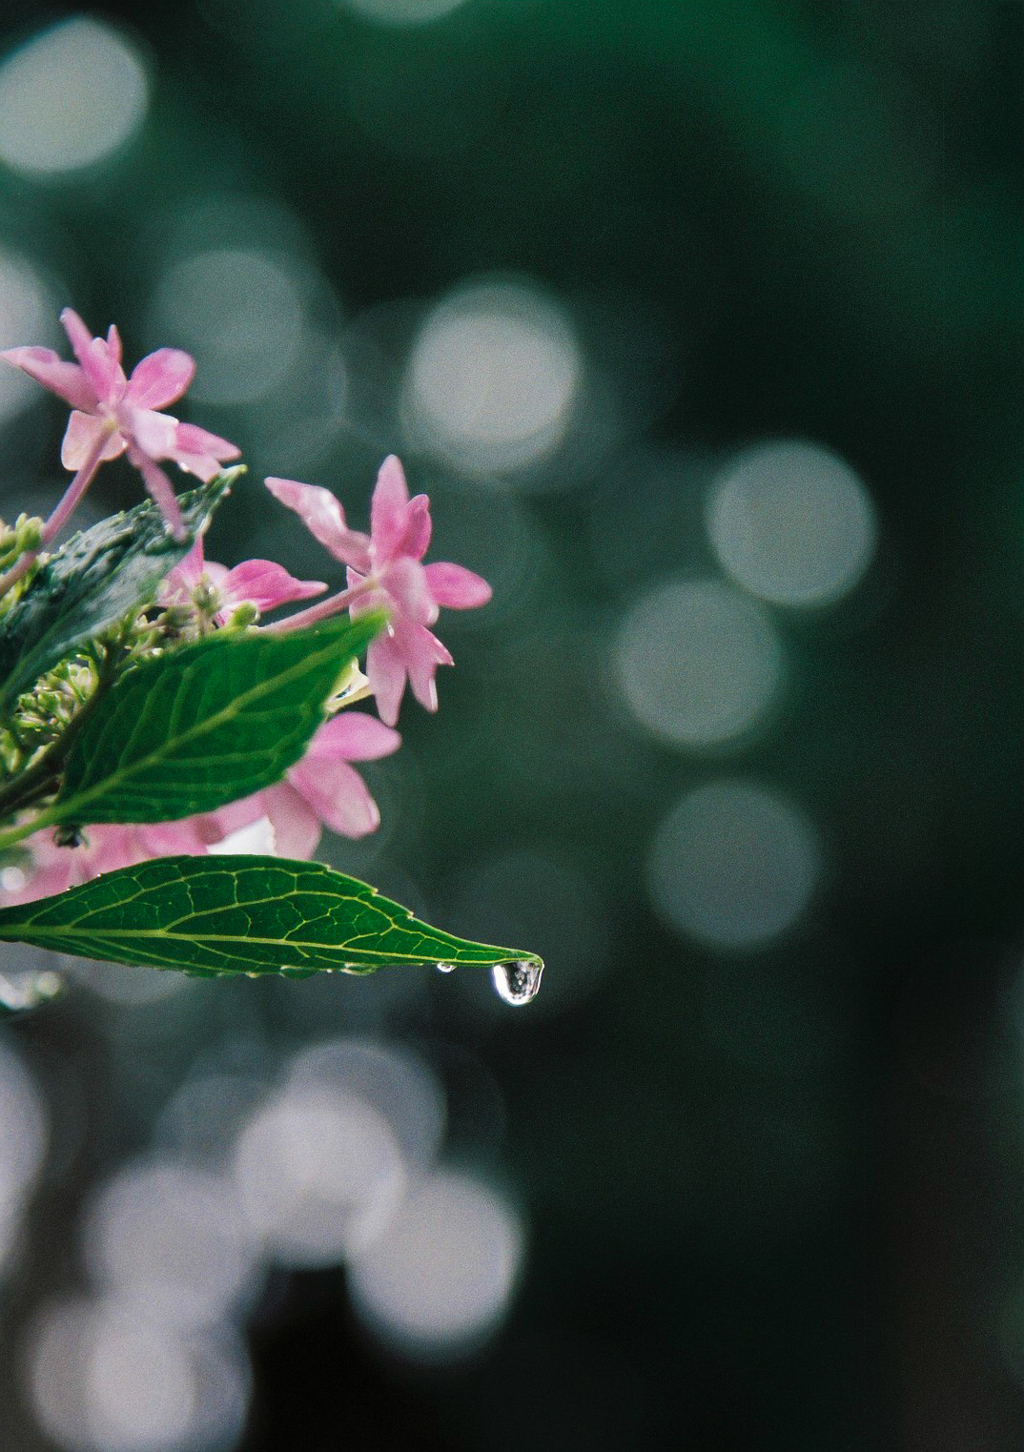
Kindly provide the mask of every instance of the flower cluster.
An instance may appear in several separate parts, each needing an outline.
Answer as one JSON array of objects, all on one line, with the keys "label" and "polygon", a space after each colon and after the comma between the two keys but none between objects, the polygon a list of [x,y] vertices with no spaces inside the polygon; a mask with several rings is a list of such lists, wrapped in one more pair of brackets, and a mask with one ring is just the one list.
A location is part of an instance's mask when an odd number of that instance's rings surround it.
[{"label": "flower cluster", "polygon": [[[236,850],[252,839],[286,857],[310,858],[325,826],[353,839],[375,830],[380,819],[376,803],[353,764],[386,757],[401,745],[396,726],[406,683],[422,707],[437,710],[436,667],[453,664],[451,654],[432,631],[441,608],[470,609],[490,600],[490,586],[479,576],[453,562],[422,563],[432,535],[429,499],[422,494],[410,497],[401,463],[391,455],[380,469],[372,499],[370,534],[348,528],[340,502],[325,488],[279,478],[265,481],[273,497],[298,515],[313,536],[346,571],[343,587],[331,592],[326,582],[299,580],[272,560],[249,560],[230,568],[206,559],[201,536],[165,577],[155,605],[164,626],[160,648],[222,629],[292,631],[345,611],[384,610],[388,626],[368,648],[365,674],[353,668],[330,702],[327,716],[283,781],[206,815],[146,826],[85,825],[72,842],[48,830],[25,839],[25,869],[5,873],[3,900],[11,902],[35,899],[156,855]],[[62,464],[75,475],[49,520],[18,522],[10,549],[0,556],[0,603],[29,578],[38,558],[72,513],[104,461],[126,455],[177,538],[183,535],[183,520],[165,462],[208,482],[241,451],[222,438],[165,412],[187,389],[196,368],[190,355],[167,347],[147,355],[126,377],[119,334],[112,325],[106,337],[93,337],[77,313],[67,308],[61,316],[76,362],[65,361],[46,347],[18,347],[0,354],[72,406],[62,448]],[[316,597],[316,603],[267,623],[271,611]],[[379,716],[351,706],[373,697]]]}]

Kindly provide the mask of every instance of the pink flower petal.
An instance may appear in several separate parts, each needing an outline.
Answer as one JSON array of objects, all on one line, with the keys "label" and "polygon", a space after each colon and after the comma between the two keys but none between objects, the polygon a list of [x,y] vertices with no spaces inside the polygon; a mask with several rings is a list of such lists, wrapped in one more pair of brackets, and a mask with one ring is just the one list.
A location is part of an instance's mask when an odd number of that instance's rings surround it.
[{"label": "pink flower petal", "polygon": [[381,821],[379,811],[364,781],[351,765],[342,760],[319,760],[314,764],[307,764],[305,759],[289,770],[288,781],[299,792],[320,819],[335,831],[350,838],[359,838],[375,830]]},{"label": "pink flower petal", "polygon": [[404,624],[400,636],[400,646],[414,696],[425,709],[432,712],[438,710],[438,702],[435,678],[436,668],[438,664],[453,665],[453,660],[446,648],[432,633],[422,626],[414,624]]},{"label": "pink flower petal", "polygon": [[375,697],[381,720],[390,726],[394,726],[397,721],[406,679],[406,671],[395,639],[388,631],[374,639],[368,648],[367,655],[366,673]]},{"label": "pink flower petal", "polygon": [[448,562],[435,562],[424,567],[427,586],[436,604],[449,608],[462,609],[473,608],[484,605],[492,598],[492,588],[482,577],[459,565]]},{"label": "pink flower petal", "polygon": [[402,614],[411,621],[424,625],[431,624],[437,619],[438,609],[428,585],[424,567],[414,560],[406,557],[400,557],[388,563],[380,573],[381,583]]},{"label": "pink flower petal", "polygon": [[363,571],[369,568],[369,540],[363,533],[348,529],[342,507],[336,497],[326,489],[276,477],[268,477],[265,482],[268,489],[279,502],[297,513],[314,537],[338,560]]},{"label": "pink flower petal", "polygon": [[176,538],[181,539],[185,533],[180,509],[170,481],[164,471],[145,454],[140,450],[133,447],[129,451],[129,460],[139,470],[148,491],[160,509]]},{"label": "pink flower petal", "polygon": [[149,854],[140,828],[134,826],[100,825],[86,828],[89,848],[66,849],[78,858],[77,871],[78,881],[86,881],[101,873],[136,864]]},{"label": "pink flower petal", "polygon": [[130,435],[139,449],[153,460],[160,460],[174,457],[176,444],[177,420],[167,414],[125,403],[117,412],[126,433]]},{"label": "pink flower petal", "polygon": [[322,835],[320,821],[301,793],[287,781],[276,784],[260,793],[264,813],[269,819],[274,829],[277,855],[288,858],[309,859],[315,851]]},{"label": "pink flower petal", "polygon": [[201,534],[186,555],[171,570],[161,585],[158,597],[160,605],[187,604],[193,592],[200,582],[205,570],[203,542]]},{"label": "pink flower petal", "polygon": [[108,328],[107,343],[108,353],[118,366],[122,363],[123,351],[122,342],[119,331],[114,323]]},{"label": "pink flower petal", "polygon": [[157,856],[183,854],[200,855],[204,853],[208,845],[202,829],[202,817],[194,816],[178,821],[141,826],[138,830],[141,845],[147,856]]},{"label": "pink flower petal", "polygon": [[162,409],[182,396],[191,382],[195,372],[195,363],[192,357],[184,351],[171,348],[162,348],[144,357],[133,370],[126,392],[127,401],[141,409]]},{"label": "pink flower petal", "polygon": [[371,525],[374,554],[378,564],[394,558],[400,551],[409,527],[409,496],[403,468],[397,457],[390,454],[380,468],[371,503]]},{"label": "pink flower petal", "polygon": [[312,737],[302,762],[320,763],[340,760],[352,762],[378,759],[391,754],[399,748],[402,739],[399,733],[368,713],[347,709],[325,722]]},{"label": "pink flower petal", "polygon": [[93,411],[97,404],[96,394],[86,375],[78,364],[62,361],[52,349],[33,346],[8,349],[0,353],[1,357],[24,372],[77,409]]},{"label": "pink flower petal", "polygon": [[176,449],[191,454],[202,454],[210,456],[218,463],[228,462],[240,456],[241,450],[234,444],[194,424],[180,423],[177,427]]},{"label": "pink flower petal", "polygon": [[406,531],[400,546],[400,553],[417,561],[421,560],[428,547],[432,531],[432,524],[429,508],[429,497],[424,494],[419,494],[410,501]]},{"label": "pink flower petal", "polygon": [[105,434],[109,440],[101,456],[103,460],[113,459],[121,455],[126,447],[126,441],[118,431],[110,432],[108,422],[96,415],[75,410],[71,413],[62,443],[61,460],[66,470],[77,471],[85,464]]},{"label": "pink flower petal", "polygon": [[120,396],[125,380],[114,352],[103,339],[93,337],[79,315],[72,308],[65,308],[59,317],[77,358],[93,389],[99,402],[114,403]]},{"label": "pink flower petal", "polygon": [[233,832],[219,842],[211,844],[207,850],[211,855],[274,855],[276,851],[276,834],[268,817],[263,816],[254,822]]},{"label": "pink flower petal", "polygon": [[[71,307],[66,307],[60,314],[60,320],[78,361],[87,374],[90,374],[90,369],[93,365],[91,345],[93,341],[93,336],[80,316]],[[100,393],[99,387],[96,393]]]},{"label": "pink flower petal", "polygon": [[[53,862],[35,867],[26,864],[24,869],[26,880],[20,887],[2,890],[0,901],[6,906],[30,902],[62,892],[72,885],[72,854],[68,851],[63,862]],[[35,837],[30,837],[23,844],[26,849],[35,846]]]},{"label": "pink flower petal", "polygon": [[228,441],[197,426],[189,424],[178,424],[174,442],[166,457],[174,458],[181,469],[207,482],[220,473],[222,463],[238,457],[241,451]]},{"label": "pink flower petal", "polygon": [[321,594],[328,588],[324,582],[298,580],[277,563],[265,560],[250,560],[240,564],[226,573],[221,584],[225,610],[245,602],[254,604],[262,613],[283,604]]},{"label": "pink flower petal", "polygon": [[208,483],[220,473],[220,463],[212,455],[187,453],[176,448],[172,456],[177,465],[184,472],[198,478],[204,483]]},{"label": "pink flower petal", "polygon": [[195,821],[200,838],[208,845],[216,844],[236,831],[252,824],[266,815],[263,792],[256,792],[247,797],[190,820]]}]

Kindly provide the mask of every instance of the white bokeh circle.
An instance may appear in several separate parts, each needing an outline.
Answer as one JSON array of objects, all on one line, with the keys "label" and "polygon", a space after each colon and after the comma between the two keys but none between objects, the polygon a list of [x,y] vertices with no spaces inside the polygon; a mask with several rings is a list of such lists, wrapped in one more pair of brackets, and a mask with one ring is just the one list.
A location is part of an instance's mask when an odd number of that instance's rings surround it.
[{"label": "white bokeh circle", "polygon": [[821,606],[847,594],[862,576],[874,553],[876,534],[875,509],[864,485],[851,466],[825,448],[798,440],[767,443],[737,457],[709,492],[706,527],[721,565],[742,587],[773,603],[792,606]]}]

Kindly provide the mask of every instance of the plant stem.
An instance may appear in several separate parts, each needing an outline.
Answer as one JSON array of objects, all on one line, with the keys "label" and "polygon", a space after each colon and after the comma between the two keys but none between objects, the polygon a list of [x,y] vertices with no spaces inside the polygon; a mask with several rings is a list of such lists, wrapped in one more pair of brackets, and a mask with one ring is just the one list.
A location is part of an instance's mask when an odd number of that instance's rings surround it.
[{"label": "plant stem", "polygon": [[364,594],[371,588],[376,588],[376,582],[369,577],[359,583],[310,607],[282,620],[272,622],[264,628],[274,632],[280,632],[307,627],[339,613]]},{"label": "plant stem", "polygon": [[[103,453],[109,440],[113,428],[100,436],[81,467],[76,473],[64,495],[44,526],[42,544],[47,545],[68,519],[92,481],[100,465]],[[26,551],[4,575],[0,576],[0,600],[27,573],[38,557],[39,551]]]}]

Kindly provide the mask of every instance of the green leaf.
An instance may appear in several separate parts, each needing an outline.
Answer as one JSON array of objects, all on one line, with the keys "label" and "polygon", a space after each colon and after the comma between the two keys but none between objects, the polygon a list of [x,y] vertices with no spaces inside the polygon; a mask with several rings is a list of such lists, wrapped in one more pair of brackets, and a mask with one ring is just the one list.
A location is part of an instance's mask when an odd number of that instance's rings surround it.
[{"label": "green leaf", "polygon": [[308,741],[325,718],[325,704],[346,665],[368,644],[384,623],[382,614],[368,612],[354,621],[342,617],[306,630],[287,633],[223,631],[149,660],[125,674],[100,701],[73,745],[58,797],[38,823],[129,823],[162,822],[210,811],[275,783],[301,756]]},{"label": "green leaf", "polygon": [[180,543],[172,539],[159,508],[149,500],[73,536],[42,565],[21,597],[0,619],[0,711],[8,709],[20,693],[30,688],[43,674],[114,623],[151,601],[160,582],[191,547],[194,539],[242,470],[237,468],[225,472],[210,483],[179,497],[188,538]]},{"label": "green leaf", "polygon": [[464,941],[415,919],[407,909],[379,895],[374,888],[317,863],[248,856],[185,856],[162,858],[114,871],[51,898],[0,910],[0,940],[21,941],[66,953],[201,975],[283,973],[302,976],[320,971],[368,972],[384,966],[432,964],[485,966],[516,961],[536,975],[543,964],[536,954]]}]

